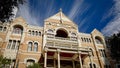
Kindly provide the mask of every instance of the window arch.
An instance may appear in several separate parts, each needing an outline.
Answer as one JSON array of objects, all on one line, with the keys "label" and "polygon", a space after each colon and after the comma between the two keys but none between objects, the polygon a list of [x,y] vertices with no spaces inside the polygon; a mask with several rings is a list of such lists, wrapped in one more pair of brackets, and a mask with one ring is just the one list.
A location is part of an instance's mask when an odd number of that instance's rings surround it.
[{"label": "window arch", "polygon": [[32,42],[29,42],[28,45],[28,51],[32,51]]},{"label": "window arch", "polygon": [[100,37],[96,36],[95,39],[96,43],[99,44],[103,44],[102,41],[102,39]]},{"label": "window arch", "polygon": [[28,65],[26,66],[33,65],[35,62],[36,61],[32,59],[28,59],[26,63]]},{"label": "window arch", "polygon": [[39,36],[41,36],[41,32],[39,32]]},{"label": "window arch", "polygon": [[67,38],[68,36],[68,34],[66,30],[62,29],[58,29],[56,32],[56,37],[60,37]]},{"label": "window arch", "polygon": [[18,34],[22,34],[23,30],[23,27],[20,25],[17,25],[13,26],[13,33]]},{"label": "window arch", "polygon": [[90,63],[89,66],[91,68],[96,68],[96,66],[93,62],[93,66],[92,63]]},{"label": "window arch", "polygon": [[38,36],[38,31],[35,32],[36,36]]},{"label": "window arch", "polygon": [[54,30],[50,29],[49,28],[48,33],[53,33],[53,31]]},{"label": "window arch", "polygon": [[38,50],[38,43],[36,41],[34,44],[34,51],[37,52]]},{"label": "window arch", "polygon": [[90,50],[92,54],[93,57],[94,55],[92,48],[90,48]]},{"label": "window arch", "polygon": [[28,34],[31,35],[31,30],[30,31],[29,29]]},{"label": "window arch", "polygon": [[34,32],[33,30],[32,33],[33,37],[35,33]]}]

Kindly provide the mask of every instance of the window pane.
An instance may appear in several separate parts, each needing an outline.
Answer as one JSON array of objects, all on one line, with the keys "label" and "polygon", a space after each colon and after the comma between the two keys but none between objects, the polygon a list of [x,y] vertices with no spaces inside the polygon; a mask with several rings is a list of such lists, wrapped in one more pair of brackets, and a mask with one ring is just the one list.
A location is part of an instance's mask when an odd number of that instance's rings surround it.
[{"label": "window pane", "polygon": [[12,45],[12,49],[15,49],[16,41],[14,40]]},{"label": "window pane", "polygon": [[7,48],[8,49],[10,49],[12,42],[12,40],[9,40],[9,42]]},{"label": "window pane", "polygon": [[34,43],[34,51],[37,52],[38,50],[38,43]]},{"label": "window pane", "polygon": [[32,42],[29,42],[28,45],[28,51],[32,51]]}]

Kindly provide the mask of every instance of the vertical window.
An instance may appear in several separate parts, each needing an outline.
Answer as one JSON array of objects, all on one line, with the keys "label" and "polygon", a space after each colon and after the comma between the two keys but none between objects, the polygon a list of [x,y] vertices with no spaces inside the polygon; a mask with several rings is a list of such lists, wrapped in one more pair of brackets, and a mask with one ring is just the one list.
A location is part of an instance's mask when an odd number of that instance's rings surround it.
[{"label": "vertical window", "polygon": [[7,49],[10,49],[12,42],[12,40],[9,40],[8,44]]},{"label": "vertical window", "polygon": [[34,51],[37,52],[38,50],[38,43],[35,42],[34,45]]},{"label": "vertical window", "polygon": [[15,49],[16,41],[14,39],[12,46],[11,50],[12,49]]},{"label": "vertical window", "polygon": [[84,38],[85,43],[86,42],[86,38]]},{"label": "vertical window", "polygon": [[89,37],[89,42],[91,42],[91,39]]},{"label": "vertical window", "polygon": [[92,51],[92,56],[94,56],[93,50],[90,48],[91,53]]},{"label": "vertical window", "polygon": [[96,68],[96,66],[97,65],[93,64],[93,68]]},{"label": "vertical window", "polygon": [[89,64],[90,68],[92,68],[92,64],[91,63]]},{"label": "vertical window", "polygon": [[36,31],[36,36],[38,36],[38,31]]},{"label": "vertical window", "polygon": [[19,49],[20,41],[17,41],[16,51],[17,50]]},{"label": "vertical window", "polygon": [[32,31],[32,35],[34,36],[34,31]]},{"label": "vertical window", "polygon": [[29,42],[28,45],[28,51],[32,51],[32,42]]},{"label": "vertical window", "polygon": [[3,27],[1,25],[0,27],[0,31],[2,31]]},{"label": "vertical window", "polygon": [[83,38],[82,39],[81,37],[82,41],[84,41]]},{"label": "vertical window", "polygon": [[28,34],[31,35],[31,30],[30,31],[29,29]]},{"label": "vertical window", "polygon": [[39,36],[41,36],[41,32],[39,32]]},{"label": "vertical window", "polygon": [[6,27],[4,27],[3,31],[6,31]]}]

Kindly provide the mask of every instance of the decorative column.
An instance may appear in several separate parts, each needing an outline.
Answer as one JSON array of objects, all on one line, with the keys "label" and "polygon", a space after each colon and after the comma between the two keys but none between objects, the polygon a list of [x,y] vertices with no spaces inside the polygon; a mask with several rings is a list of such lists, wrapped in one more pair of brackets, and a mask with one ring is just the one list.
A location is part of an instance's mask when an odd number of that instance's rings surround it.
[{"label": "decorative column", "polygon": [[45,51],[44,63],[44,68],[48,67],[47,66],[47,51]]},{"label": "decorative column", "polygon": [[72,60],[73,68],[75,68],[75,65],[74,60]]},{"label": "decorative column", "polygon": [[93,64],[92,57],[91,53],[88,52],[89,57],[92,68],[93,68]]},{"label": "decorative column", "polygon": [[56,59],[54,57],[54,68],[56,68]]},{"label": "decorative column", "polygon": [[78,53],[79,57],[78,55],[80,63],[80,68],[83,68],[82,64],[81,55],[82,54]]},{"label": "decorative column", "polygon": [[58,61],[58,68],[60,68],[60,54],[59,49],[57,53]]}]

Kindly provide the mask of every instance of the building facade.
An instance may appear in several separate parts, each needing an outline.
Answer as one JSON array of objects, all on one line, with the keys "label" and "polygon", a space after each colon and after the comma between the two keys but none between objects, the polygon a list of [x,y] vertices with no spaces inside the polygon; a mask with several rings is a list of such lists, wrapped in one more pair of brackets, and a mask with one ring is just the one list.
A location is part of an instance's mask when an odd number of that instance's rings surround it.
[{"label": "building facade", "polygon": [[58,13],[44,20],[44,27],[34,26],[27,24],[25,20],[21,17],[16,18],[16,19],[9,23],[0,23],[0,54],[9,59],[11,59],[11,63],[10,67],[25,68],[29,65],[31,65],[38,62],[39,63],[45,68],[109,68],[114,66],[110,57],[107,51],[105,42],[104,37],[97,29],[94,29],[90,34],[84,33],[79,32],[78,27],[77,25],[66,16],[64,15],[62,11],[59,11]]}]

